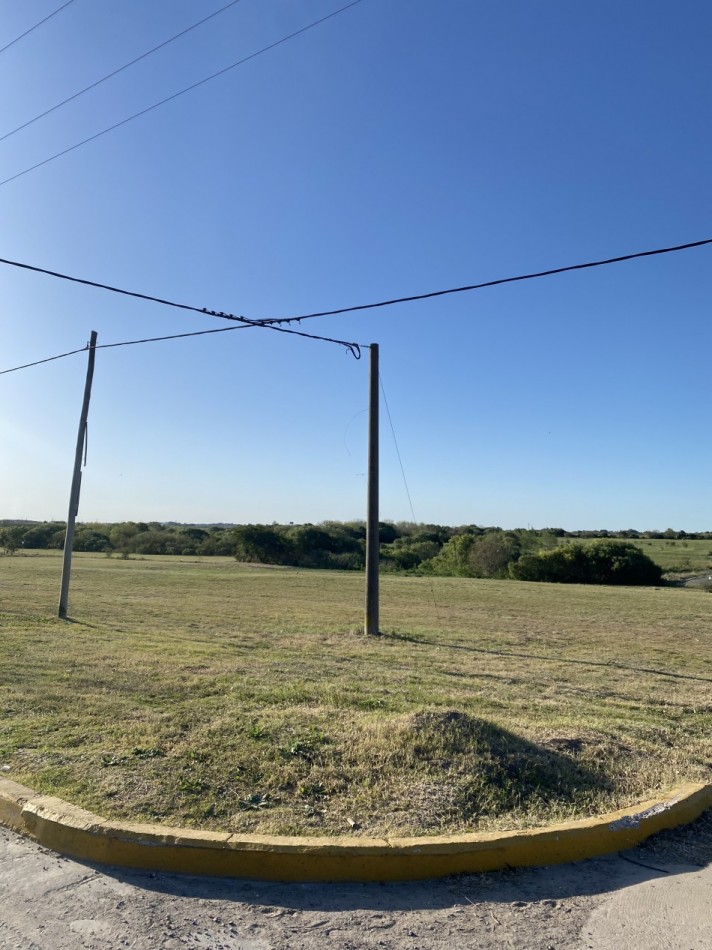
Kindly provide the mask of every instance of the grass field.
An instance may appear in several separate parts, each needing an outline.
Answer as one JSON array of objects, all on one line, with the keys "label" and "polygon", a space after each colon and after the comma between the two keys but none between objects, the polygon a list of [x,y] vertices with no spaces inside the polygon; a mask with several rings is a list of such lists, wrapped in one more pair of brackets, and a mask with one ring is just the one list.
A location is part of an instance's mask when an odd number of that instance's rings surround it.
[{"label": "grass field", "polygon": [[680,540],[640,539],[635,542],[648,556],[662,567],[664,571],[674,573],[703,573],[712,569],[712,543],[708,540]]},{"label": "grass field", "polygon": [[230,559],[110,558],[99,555],[76,555],[68,623],[55,619],[61,564],[59,551],[0,557],[0,765],[3,775],[109,816],[246,832],[389,835],[520,827],[630,804],[682,780],[712,777],[712,599],[705,591],[567,586],[388,575],[382,578],[382,637],[365,639],[362,632],[363,575],[243,566]]},{"label": "grass field", "polygon": [[[712,570],[712,540],[684,539],[645,539],[641,538],[631,541],[663,569],[664,573],[677,574],[701,574]],[[574,539],[562,538],[560,544],[569,544],[579,539]],[[593,543],[589,539],[581,543]]]}]

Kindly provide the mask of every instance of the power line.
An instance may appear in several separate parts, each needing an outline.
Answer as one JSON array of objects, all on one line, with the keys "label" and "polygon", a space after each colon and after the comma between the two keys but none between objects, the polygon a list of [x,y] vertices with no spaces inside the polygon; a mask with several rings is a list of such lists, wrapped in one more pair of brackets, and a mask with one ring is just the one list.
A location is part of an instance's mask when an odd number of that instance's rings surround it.
[{"label": "power line", "polygon": [[[245,326],[257,326],[310,339],[338,344],[346,348],[356,359],[360,359],[362,349],[364,344],[308,333],[263,321],[255,320],[225,312],[212,310],[182,303],[82,278],[76,277],[25,263],[0,258],[0,263],[71,282],[170,307],[198,313],[239,323]],[[298,316],[282,322],[298,322]]]},{"label": "power line", "polygon": [[21,40],[64,9],[75,0],[67,0],[61,6],[48,15],[0,49],[0,55]]},{"label": "power line", "polygon": [[633,253],[626,255],[499,279],[417,295],[406,296],[373,303],[286,317],[256,320],[232,314],[186,304],[58,272],[21,262],[0,258],[0,263],[75,283],[175,308],[237,322],[246,326],[263,326],[270,329],[312,339],[339,344],[347,348],[357,360],[366,345],[308,333],[279,325],[317,317],[337,315],[422,300],[450,294],[466,292],[573,271],[603,266],[635,259],[670,253],[712,244],[712,238],[669,247]]},{"label": "power line", "polygon": [[0,371],[0,375],[14,372],[64,358],[87,350],[87,346],[84,347],[46,358]]},{"label": "power line", "polygon": [[228,332],[238,330],[247,329],[249,325],[236,325],[238,326],[222,327],[209,330],[195,331],[148,338],[144,338],[126,341],[97,345],[96,349],[112,348],[178,339]]},{"label": "power line", "polygon": [[385,391],[381,374],[379,373],[379,382],[388,418],[394,444],[409,505],[413,522],[417,521],[408,484],[406,477],[401,455],[398,444],[388,402]]},{"label": "power line", "polygon": [[[95,345],[95,349],[114,348],[201,336],[247,329],[254,324],[245,323],[233,326],[154,337],[137,339],[112,343]],[[0,371],[0,375],[6,374],[47,363],[84,352],[89,348],[89,343],[83,347],[46,358]],[[360,346],[356,344],[342,344],[349,348],[354,347],[359,351],[360,358]],[[310,337],[317,339],[338,343],[342,342],[321,337]]]},{"label": "power line", "polygon": [[505,284],[535,279],[568,272],[603,266],[635,259],[670,253],[712,244],[712,238],[664,248],[638,252],[596,261],[565,266],[557,268],[452,288],[434,291],[421,294],[399,297],[366,304],[344,307],[337,309],[304,314],[294,317],[272,318],[263,322],[273,325],[283,322],[288,322],[342,314],[384,307],[423,300],[448,295],[473,291]]},{"label": "power line", "polygon": [[176,308],[204,314],[217,315],[215,311],[209,311],[205,308],[184,304],[155,296],[125,289],[83,278],[73,276],[21,262],[0,258],[0,263],[63,280],[127,296]]},{"label": "power line", "polygon": [[[247,325],[224,327],[210,330],[198,331],[148,338],[97,345],[94,349],[112,348],[175,339],[227,332],[240,329],[246,329]],[[89,348],[89,343],[83,347],[43,359],[0,371],[0,375],[6,374],[65,358],[85,351]]]},{"label": "power line", "polygon": [[[414,525],[418,523],[415,513],[411,495],[400,451],[390,410],[382,378],[379,370],[379,381],[381,393],[383,397],[385,407],[393,440],[410,509]],[[429,581],[431,594],[438,621],[441,622],[440,613],[434,587],[432,576],[429,576]]]},{"label": "power line", "polygon": [[0,187],[9,183],[107,134],[191,91],[267,52],[310,30],[362,2],[362,0],[351,0],[351,2],[268,45],[236,62],[134,114],[39,162],[1,181]]},{"label": "power line", "polygon": [[346,347],[363,348],[364,345],[305,333],[279,326],[317,317],[337,315],[416,301],[452,294],[472,291],[517,282],[642,258],[676,252],[712,244],[712,238],[679,245],[633,253],[626,255],[536,272],[416,295],[406,296],[372,303],[286,317],[265,318],[257,320],[187,304],[78,277],[21,262],[0,258],[0,263],[63,280],[171,307],[255,326],[263,326],[297,335],[340,344]]},{"label": "power line", "polygon": [[6,139],[71,102],[132,66],[156,52],[210,20],[242,0],[232,0],[229,3],[202,19],[154,47],[116,69],[70,96],[15,128],[0,137],[0,142]]},{"label": "power line", "polygon": [[[95,349],[113,348],[201,336],[247,329],[255,324],[247,323],[233,326],[154,337],[97,345]],[[39,360],[0,371],[0,375],[10,373],[68,357],[86,351],[89,347],[89,343],[84,347]],[[317,337],[306,334],[299,334],[314,339],[337,343],[346,347],[351,351],[355,358],[360,359],[360,351],[366,344],[347,343],[337,340],[331,340],[325,337]]]}]

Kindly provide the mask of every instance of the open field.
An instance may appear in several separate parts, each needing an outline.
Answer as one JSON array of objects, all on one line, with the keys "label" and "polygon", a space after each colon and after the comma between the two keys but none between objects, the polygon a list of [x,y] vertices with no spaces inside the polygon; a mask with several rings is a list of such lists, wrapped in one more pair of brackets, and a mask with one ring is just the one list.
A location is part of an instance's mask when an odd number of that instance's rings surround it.
[{"label": "open field", "polygon": [[699,540],[693,539],[685,540],[639,539],[635,542],[650,558],[661,566],[665,572],[680,573],[698,572],[702,573],[712,568],[712,543],[708,540]]},{"label": "open field", "polygon": [[388,835],[518,827],[627,805],[683,780],[712,777],[712,600],[701,590],[590,587],[389,575],[382,578],[382,638],[361,635],[363,575],[248,566],[230,559],[122,558],[76,555],[68,624],[55,619],[61,564],[59,551],[0,557],[0,763],[4,775],[109,816],[247,832]]},{"label": "open field", "polygon": [[[630,541],[637,546],[667,573],[677,574],[703,573],[707,571],[712,571],[712,541],[700,539],[655,539],[635,538]],[[581,543],[592,543],[592,539],[585,539],[561,538],[560,544],[569,544],[575,541]]]}]

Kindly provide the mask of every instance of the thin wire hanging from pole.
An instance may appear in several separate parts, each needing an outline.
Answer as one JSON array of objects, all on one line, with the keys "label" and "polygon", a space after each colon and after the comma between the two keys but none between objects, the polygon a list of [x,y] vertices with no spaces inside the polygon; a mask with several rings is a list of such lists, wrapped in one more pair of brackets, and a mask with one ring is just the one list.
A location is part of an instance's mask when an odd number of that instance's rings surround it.
[{"label": "thin wire hanging from pole", "polygon": [[[414,525],[418,523],[415,513],[409,486],[406,476],[398,442],[381,374],[379,373],[379,378],[380,388],[384,403],[394,444],[409,505],[412,519]],[[440,613],[435,592],[432,576],[428,574],[431,593],[437,618],[440,623],[441,620]]]}]

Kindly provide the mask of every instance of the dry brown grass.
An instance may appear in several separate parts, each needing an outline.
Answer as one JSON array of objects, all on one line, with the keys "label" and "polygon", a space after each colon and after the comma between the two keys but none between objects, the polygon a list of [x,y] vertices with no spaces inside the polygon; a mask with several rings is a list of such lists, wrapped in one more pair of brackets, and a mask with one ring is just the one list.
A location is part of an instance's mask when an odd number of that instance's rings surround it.
[{"label": "dry brown grass", "polygon": [[78,555],[70,603],[71,624],[54,619],[61,560],[50,553],[0,558],[0,764],[7,776],[111,816],[240,831],[323,834],[356,832],[373,836],[521,826],[625,805],[685,779],[709,779],[712,765],[712,627],[709,595],[701,591],[585,587],[389,576],[382,577],[382,638],[362,636],[362,575],[249,567],[227,559],[121,559]]}]

